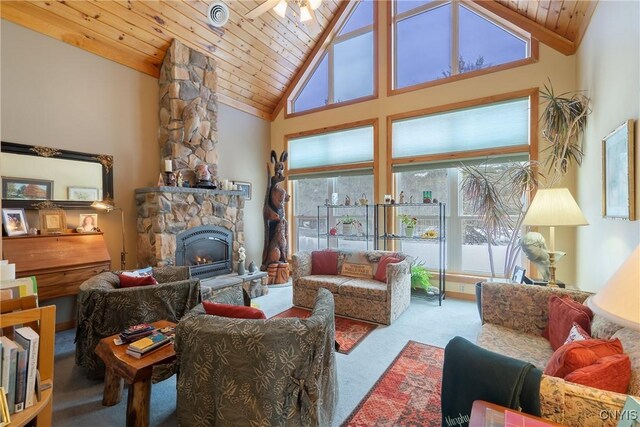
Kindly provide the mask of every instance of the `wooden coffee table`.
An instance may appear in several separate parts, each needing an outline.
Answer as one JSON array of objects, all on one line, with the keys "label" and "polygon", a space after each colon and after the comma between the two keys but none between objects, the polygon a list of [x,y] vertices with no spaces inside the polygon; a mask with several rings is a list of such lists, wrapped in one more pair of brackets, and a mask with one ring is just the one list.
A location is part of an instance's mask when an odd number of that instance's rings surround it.
[{"label": "wooden coffee table", "polygon": [[[103,406],[113,406],[121,401],[124,381],[130,384],[127,405],[127,419],[126,426],[131,427],[145,427],[149,425],[149,416],[152,372],[155,365],[170,363],[175,359],[176,355],[172,343],[139,359],[126,354],[127,344],[117,346],[114,341],[118,334],[102,339],[96,347],[95,352],[104,362],[106,366],[106,371],[103,396]],[[169,326],[175,327],[175,323],[167,321],[159,321],[151,324],[159,329]]]}]

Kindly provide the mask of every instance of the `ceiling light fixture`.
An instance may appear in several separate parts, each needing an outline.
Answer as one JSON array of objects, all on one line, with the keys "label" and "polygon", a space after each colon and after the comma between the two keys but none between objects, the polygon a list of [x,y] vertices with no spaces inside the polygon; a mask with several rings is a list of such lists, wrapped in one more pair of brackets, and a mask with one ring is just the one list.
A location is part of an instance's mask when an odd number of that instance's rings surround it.
[{"label": "ceiling light fixture", "polygon": [[280,0],[280,1],[273,9],[277,15],[278,15],[283,18],[286,16],[287,4],[288,3],[284,0]]},{"label": "ceiling light fixture", "polygon": [[295,4],[299,8],[300,14],[300,22],[306,22],[313,19],[311,11],[314,11],[320,7],[322,3],[322,0],[280,0],[277,4],[273,9],[275,13],[279,16],[283,18],[286,16],[286,11],[290,4]]}]

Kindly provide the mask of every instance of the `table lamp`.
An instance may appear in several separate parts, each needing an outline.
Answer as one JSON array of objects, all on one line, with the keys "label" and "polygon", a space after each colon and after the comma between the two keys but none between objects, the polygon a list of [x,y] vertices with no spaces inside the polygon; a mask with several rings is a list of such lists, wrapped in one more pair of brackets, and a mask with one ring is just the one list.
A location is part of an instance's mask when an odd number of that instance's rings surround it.
[{"label": "table lamp", "polygon": [[567,188],[554,188],[552,189],[539,189],[536,194],[527,212],[523,221],[523,225],[536,226],[546,226],[550,227],[549,276],[548,286],[557,287],[555,275],[555,258],[557,253],[555,251],[555,226],[575,226],[588,225],[587,221],[571,194]]},{"label": "table lamp", "polygon": [[609,280],[601,290],[587,300],[587,304],[595,314],[602,315],[618,325],[632,329],[636,331],[640,331],[640,245],[635,248],[631,255],[622,265]]},{"label": "table lamp", "polygon": [[122,209],[123,208],[115,207],[112,199],[108,198],[101,201],[94,201],[91,205],[92,208],[105,211],[108,213],[115,210],[120,210],[121,216],[122,240],[121,263],[121,270],[126,270],[126,257],[125,234],[125,230],[124,213]]}]

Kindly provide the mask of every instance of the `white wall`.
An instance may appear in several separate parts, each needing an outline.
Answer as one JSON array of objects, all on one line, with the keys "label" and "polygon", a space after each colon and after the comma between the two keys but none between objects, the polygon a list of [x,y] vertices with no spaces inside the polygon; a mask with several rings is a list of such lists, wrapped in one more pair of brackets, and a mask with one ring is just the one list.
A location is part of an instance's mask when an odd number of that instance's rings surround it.
[{"label": "white wall", "polygon": [[[593,112],[589,118],[585,139],[585,156],[583,165],[577,172],[578,202],[589,222],[589,226],[579,227],[577,238],[577,282],[582,289],[596,291],[606,282],[640,242],[640,222],[606,219],[602,218],[602,162],[601,139],[628,119],[638,120],[640,111],[640,3],[636,1],[599,1],[577,55],[577,87],[587,92],[593,103]],[[636,213],[640,213],[640,158],[639,129],[636,121],[635,131],[636,161],[635,184]]]},{"label": "white wall", "polygon": [[245,246],[247,257],[246,266],[253,260],[260,267],[262,257],[264,229],[262,217],[262,211],[267,180],[267,172],[266,167],[269,151],[270,122],[261,119],[230,107],[220,104],[218,114],[219,161],[218,168],[220,178],[238,181],[248,182],[252,184],[252,199],[245,201],[244,220]]},{"label": "white wall", "polygon": [[[1,139],[6,141],[93,153],[111,154],[114,158],[115,203],[124,209],[126,225],[128,268],[136,267],[136,212],[134,188],[156,186],[159,174],[158,117],[158,80],[70,45],[42,35],[9,22],[0,19],[1,61]],[[264,165],[268,158],[269,123],[225,106],[220,106],[218,121],[221,177],[252,182],[255,197],[247,203],[245,214],[245,228],[249,260],[260,260],[263,234],[261,218],[262,200],[266,179]],[[120,215],[100,213],[99,224],[104,232],[114,268],[119,268],[119,255],[121,250]],[[69,225],[76,228],[79,211],[67,211]],[[32,211],[28,216],[31,226],[37,223],[37,216]]]}]

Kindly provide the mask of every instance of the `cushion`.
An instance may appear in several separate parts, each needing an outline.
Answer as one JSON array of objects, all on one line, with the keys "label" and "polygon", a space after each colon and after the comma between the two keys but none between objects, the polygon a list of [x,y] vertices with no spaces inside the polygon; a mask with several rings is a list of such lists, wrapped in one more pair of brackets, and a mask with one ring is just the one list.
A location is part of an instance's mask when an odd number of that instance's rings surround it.
[{"label": "cushion", "polygon": [[325,251],[312,251],[312,275],[338,275],[338,252],[327,250]]},{"label": "cushion", "polygon": [[264,312],[262,310],[252,307],[233,305],[216,303],[211,301],[204,301],[202,302],[204,310],[208,314],[231,318],[258,319],[266,319]]},{"label": "cushion", "polygon": [[622,345],[619,339],[610,340],[606,340],[588,339],[590,340],[576,341],[563,345],[555,351],[544,370],[544,374],[561,378],[578,369],[583,368],[592,364],[602,357],[623,353]]},{"label": "cushion", "polygon": [[132,275],[124,273],[119,274],[120,288],[128,288],[141,286],[154,285],[158,283],[154,277],[150,274],[140,275]]},{"label": "cushion", "polygon": [[489,323],[484,323],[477,338],[477,344],[485,349],[505,355],[514,358],[529,362],[542,370],[547,364],[554,352],[550,345],[548,340],[539,335],[526,333],[504,326],[497,325]]},{"label": "cushion", "polygon": [[574,322],[572,327],[566,340],[564,344],[567,344],[576,341],[591,339],[592,337],[585,331],[578,324]]},{"label": "cushion", "polygon": [[567,298],[562,298],[554,295],[549,298],[549,316],[547,329],[543,332],[543,336],[549,340],[553,349],[556,350],[562,346],[567,338],[574,322],[578,324],[585,331],[590,335],[590,324],[591,316],[583,308],[588,308]]},{"label": "cushion", "polygon": [[388,293],[388,288],[386,284],[382,284],[372,279],[359,279],[353,278],[341,285],[338,290],[338,294],[343,296],[359,298],[378,301],[386,301]]},{"label": "cushion", "polygon": [[374,279],[386,283],[387,279],[386,272],[388,263],[397,263],[401,261],[401,259],[396,257],[386,255],[382,256],[378,264],[378,267]]},{"label": "cushion", "polygon": [[338,292],[338,289],[341,284],[351,280],[351,278],[343,276],[323,275],[317,275],[315,276],[306,276],[299,278],[296,284],[296,287],[301,288],[316,290],[323,288],[327,289],[334,294]]},{"label": "cushion", "polygon": [[576,370],[565,376],[565,380],[570,382],[592,387],[603,390],[626,394],[629,386],[631,375],[631,363],[628,355],[624,354],[618,354],[607,356],[599,359],[591,365]]},{"label": "cushion", "polygon": [[349,277],[369,279],[373,278],[373,267],[369,264],[362,264],[350,263],[344,262],[341,271],[341,275]]}]

